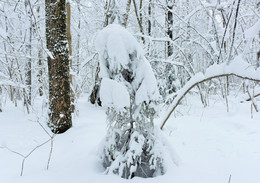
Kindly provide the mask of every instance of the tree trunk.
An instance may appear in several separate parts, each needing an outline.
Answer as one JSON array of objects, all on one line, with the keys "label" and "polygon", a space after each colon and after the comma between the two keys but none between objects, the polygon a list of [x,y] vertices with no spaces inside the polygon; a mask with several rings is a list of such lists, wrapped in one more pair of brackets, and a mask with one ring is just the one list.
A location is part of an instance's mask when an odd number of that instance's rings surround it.
[{"label": "tree trunk", "polygon": [[[69,50],[69,57],[73,56],[72,55],[72,45],[71,30],[70,26],[71,22],[71,12],[70,3],[68,3],[66,4],[67,16],[67,20],[66,18],[67,22],[66,21],[67,25],[67,34]],[[71,89],[70,88],[71,102],[71,111],[74,112],[75,108],[75,94],[72,87],[73,87],[73,77],[71,73],[69,76],[70,81],[70,85]],[[72,71],[72,58],[69,58],[70,68]]]},{"label": "tree trunk", "polygon": [[42,49],[39,49],[38,52],[38,64],[39,68],[38,79],[39,85],[40,83],[39,90],[39,95],[42,96],[43,96],[43,65],[42,60],[43,56]]},{"label": "tree trunk", "polygon": [[[256,67],[259,68],[260,66],[260,48],[257,53],[257,60]],[[256,5],[259,15],[260,13],[260,3],[259,1]],[[260,40],[260,30],[258,34],[259,38]],[[259,48],[259,47],[258,46],[258,48]]]},{"label": "tree trunk", "polygon": [[151,36],[152,24],[151,20],[152,22],[152,0],[149,0],[148,11],[148,35]]},{"label": "tree trunk", "polygon": [[72,125],[71,110],[69,72],[69,60],[68,43],[66,31],[66,0],[55,1],[57,0],[45,0],[46,22],[46,33],[47,49],[49,50],[48,61],[49,85],[49,109],[50,107],[49,116],[49,120],[48,124],[54,133],[62,133],[69,129]]},{"label": "tree trunk", "polygon": [[[80,42],[81,44],[80,40],[80,36],[81,22],[81,9],[80,5],[79,3],[78,5],[78,14],[79,12],[78,25],[77,40],[77,74],[79,74],[80,70],[80,45],[81,47]],[[80,4],[80,1],[80,0],[79,1]]]},{"label": "tree trunk", "polygon": [[[260,66],[260,49],[257,53],[257,60],[256,67],[259,68]],[[260,38],[260,30],[259,32],[259,40]],[[260,7],[260,2],[259,5]]]},{"label": "tree trunk", "polygon": [[[172,12],[173,8],[173,4],[172,0],[170,0],[167,4],[167,10],[168,8],[167,13],[167,35],[171,41],[173,38],[173,14]],[[169,41],[167,41],[167,56],[170,57],[173,53],[173,47],[171,42]]]},{"label": "tree trunk", "polygon": [[126,10],[126,14],[125,12],[123,19],[124,17],[124,20],[122,24],[125,28],[127,27],[127,23],[129,15],[131,4],[131,0],[127,0]]},{"label": "tree trunk", "polygon": [[2,87],[0,85],[0,112],[2,112]]},{"label": "tree trunk", "polygon": [[[167,31],[166,33],[168,37],[171,40],[166,42],[167,48],[166,47],[167,53],[167,59],[172,56],[173,52],[173,46],[172,42],[173,38],[173,12],[172,14],[174,4],[174,0],[169,0],[171,1],[167,1],[167,5],[166,20],[166,25]],[[175,70],[173,65],[169,63],[168,62],[165,66],[165,70],[164,71],[166,75],[167,80],[167,84],[165,85],[165,89],[166,95],[168,95],[174,93],[176,90],[175,83]]]},{"label": "tree trunk", "polygon": [[95,79],[94,87],[93,87],[90,97],[90,102],[93,104],[97,103],[100,106],[102,106],[101,99],[100,101],[99,91],[101,79],[100,80],[99,76],[100,68],[99,63],[98,61],[98,65],[96,70]]},{"label": "tree trunk", "polygon": [[32,46],[31,48],[32,40],[32,14],[30,6],[30,2],[29,0],[25,0],[26,17],[26,33],[25,38],[26,52],[27,62],[25,67],[26,71],[25,78],[25,83],[27,87],[27,91],[25,96],[24,103],[26,106],[27,104],[31,105],[31,87],[32,81],[31,76],[31,72],[32,58],[31,60],[32,54]]},{"label": "tree trunk", "polygon": [[[38,75],[38,81],[40,86],[39,87],[39,95],[42,96],[43,96],[43,57],[42,46],[40,43],[38,46],[38,61],[39,71],[37,77]],[[41,18],[40,11],[40,6],[38,6],[37,9],[37,17],[40,21]],[[37,28],[40,29],[40,26],[36,28],[37,30]]]},{"label": "tree trunk", "polygon": [[[136,18],[138,23],[141,34],[144,35],[144,32],[142,22],[142,0],[140,0],[140,5],[139,10],[136,4],[136,2],[137,1],[133,0],[133,3],[135,11]],[[143,36],[141,37],[143,44],[145,44],[145,40]]]}]

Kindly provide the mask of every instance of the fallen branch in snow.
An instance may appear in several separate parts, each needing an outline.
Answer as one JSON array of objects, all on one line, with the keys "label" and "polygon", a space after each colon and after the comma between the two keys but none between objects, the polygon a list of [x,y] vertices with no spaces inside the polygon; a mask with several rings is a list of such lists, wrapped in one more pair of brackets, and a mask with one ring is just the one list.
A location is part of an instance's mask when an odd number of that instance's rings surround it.
[{"label": "fallen branch in snow", "polygon": [[3,146],[0,146],[1,149],[6,149],[11,152],[20,156],[23,158],[21,167],[20,176],[24,175],[23,174],[24,167],[25,161],[35,150],[49,142],[51,139],[48,139],[48,140],[39,145],[34,148],[26,155],[24,155],[7,147]]},{"label": "fallen branch in snow", "polygon": [[4,146],[0,146],[1,149],[7,149],[9,151],[22,157],[23,157],[25,156],[20,153],[13,150],[9,148]]},{"label": "fallen branch in snow", "polygon": [[33,121],[33,122],[37,122],[40,126],[50,138],[48,141],[51,141],[51,145],[49,155],[47,164],[46,168],[48,171],[49,167],[51,158],[53,149],[53,146],[54,138],[56,134],[53,133],[52,135],[47,131],[39,121],[39,119],[37,116],[37,121]]},{"label": "fallen branch in snow", "polygon": [[48,132],[42,125],[39,121],[39,119],[36,120],[38,121],[36,121],[46,133],[50,138],[42,143],[33,148],[29,153],[25,155],[13,150],[8,147],[4,146],[0,146],[1,149],[6,149],[10,152],[18,155],[22,157],[23,158],[21,167],[20,176],[22,176],[23,175],[24,167],[25,162],[28,157],[37,149],[41,147],[50,141],[51,141],[51,147],[48,159],[47,168],[48,171],[49,167],[49,166],[52,153],[53,147],[53,143],[55,135],[56,134],[52,134],[52,135],[49,133]]},{"label": "fallen branch in snow", "polygon": [[23,174],[24,165],[25,161],[35,150],[49,142],[51,139],[48,139],[48,140],[37,146],[33,149],[26,155],[25,156],[23,155],[22,154],[23,158],[21,170],[20,176],[24,175]]},{"label": "fallen branch in snow", "polygon": [[201,83],[217,78],[229,76],[235,76],[239,78],[260,82],[260,70],[254,70],[249,64],[245,62],[239,57],[238,57],[233,60],[230,65],[226,65],[226,63],[225,63],[218,65],[214,65],[210,67],[206,70],[205,74],[201,73],[198,73],[194,76],[186,83],[184,87],[177,92],[177,95],[173,101],[169,112],[167,112],[167,115],[163,120],[162,124],[160,128],[162,130],[165,124],[171,115],[184,97],[191,89]]}]

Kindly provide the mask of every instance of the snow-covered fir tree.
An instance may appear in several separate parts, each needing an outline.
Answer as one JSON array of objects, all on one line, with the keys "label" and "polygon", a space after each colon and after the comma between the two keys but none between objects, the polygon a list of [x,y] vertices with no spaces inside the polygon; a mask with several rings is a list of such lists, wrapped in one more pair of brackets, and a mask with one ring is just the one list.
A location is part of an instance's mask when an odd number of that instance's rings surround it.
[{"label": "snow-covered fir tree", "polygon": [[149,63],[144,56],[144,53],[141,47],[134,37],[124,28],[116,24],[112,24],[100,31],[96,39],[96,48],[99,55],[101,72],[100,72],[102,79],[100,93],[102,103],[107,109],[108,131],[102,146],[103,149],[101,155],[103,161],[103,165],[106,169],[107,173],[113,173],[118,174],[124,178],[131,178],[135,176],[144,177],[151,177],[164,172],[163,159],[160,143],[156,138],[153,121],[157,114],[156,104],[160,96],[157,86],[155,76]]}]

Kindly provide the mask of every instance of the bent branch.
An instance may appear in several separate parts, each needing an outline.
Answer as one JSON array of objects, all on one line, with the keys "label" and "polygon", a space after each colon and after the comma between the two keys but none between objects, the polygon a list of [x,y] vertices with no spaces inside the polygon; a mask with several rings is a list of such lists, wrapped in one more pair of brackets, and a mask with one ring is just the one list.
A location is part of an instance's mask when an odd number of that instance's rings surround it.
[{"label": "bent branch", "polygon": [[241,75],[237,72],[232,72],[230,73],[226,73],[213,75],[206,77],[201,73],[194,76],[194,77],[199,76],[197,80],[195,81],[192,80],[192,79],[188,82],[186,84],[181,90],[174,100],[170,111],[166,117],[164,119],[162,124],[160,128],[162,130],[167,121],[174,111],[184,97],[191,89],[199,84],[212,79],[217,78],[229,76],[235,76],[239,78],[250,80],[258,82],[260,82],[260,78],[250,76],[242,75]]}]

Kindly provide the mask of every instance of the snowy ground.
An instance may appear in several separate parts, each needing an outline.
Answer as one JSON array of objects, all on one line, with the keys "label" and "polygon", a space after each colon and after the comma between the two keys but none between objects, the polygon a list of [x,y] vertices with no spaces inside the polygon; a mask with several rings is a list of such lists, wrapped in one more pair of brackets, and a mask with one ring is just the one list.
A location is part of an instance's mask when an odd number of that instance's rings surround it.
[{"label": "snowy ground", "polygon": [[[172,116],[166,124],[163,134],[174,151],[173,155],[178,164],[169,168],[166,174],[152,179],[135,178],[130,180],[124,180],[115,175],[105,175],[97,155],[99,144],[106,132],[105,111],[102,109],[88,104],[86,97],[80,100],[79,107],[80,115],[74,119],[73,128],[65,133],[55,137],[49,170],[46,170],[50,149],[50,142],[35,150],[26,160],[24,165],[23,176],[19,176],[23,159],[20,155],[10,152],[10,150],[26,155],[35,147],[49,139],[47,133],[42,129],[38,123],[31,121],[36,119],[35,115],[26,115],[20,107],[16,108],[9,104],[4,105],[4,112],[0,114],[0,182],[3,183],[55,183],[84,183],[95,182],[99,183],[108,182],[138,182],[143,183],[147,182],[182,183],[227,183],[231,174],[231,183],[260,183],[260,114],[254,113],[253,118],[251,120],[250,106],[250,102],[240,103],[241,98],[233,98],[229,100],[229,113],[226,112],[226,106],[223,101],[217,98],[210,100],[210,107],[204,109],[198,99],[200,97],[189,97],[183,102],[187,104],[178,108],[177,117]],[[260,100],[258,104],[260,107]]]}]

